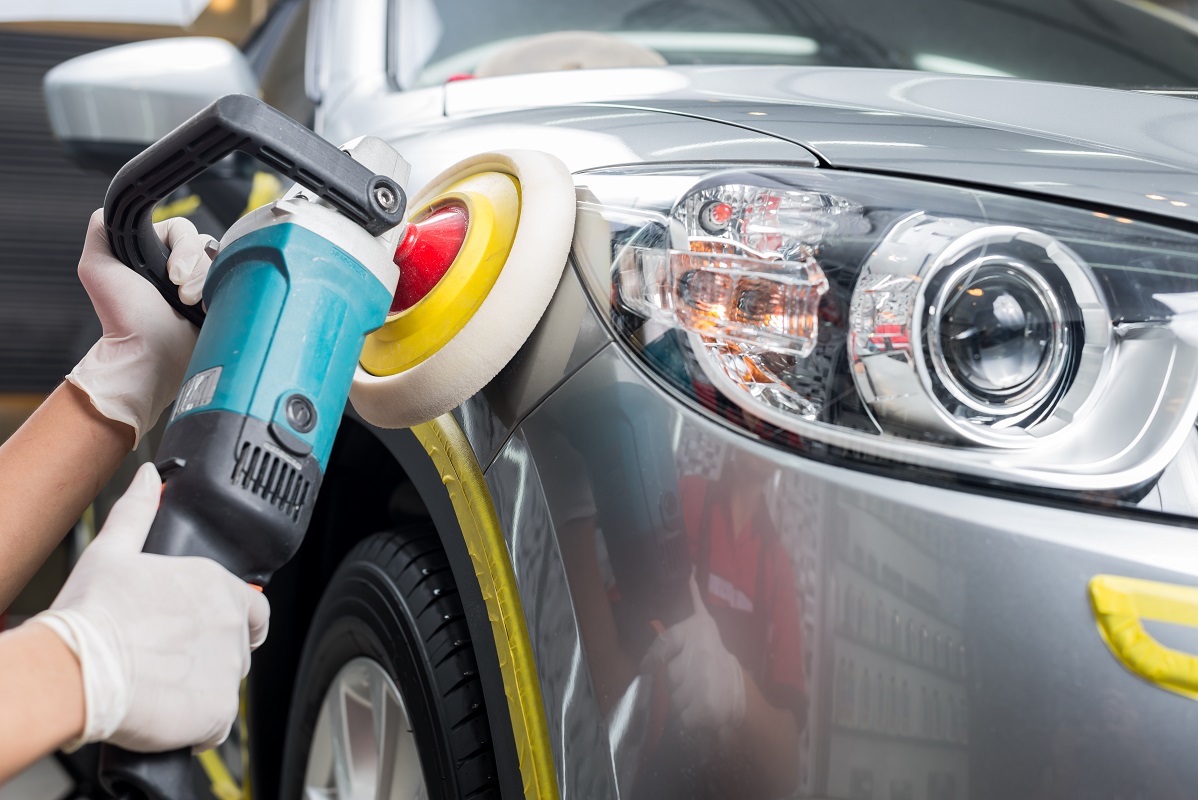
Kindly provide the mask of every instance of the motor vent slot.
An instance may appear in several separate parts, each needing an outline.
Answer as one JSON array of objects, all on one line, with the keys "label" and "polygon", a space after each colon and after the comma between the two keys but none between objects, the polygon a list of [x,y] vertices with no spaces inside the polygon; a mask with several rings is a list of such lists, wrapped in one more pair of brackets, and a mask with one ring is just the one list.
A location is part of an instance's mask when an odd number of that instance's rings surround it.
[{"label": "motor vent slot", "polygon": [[232,478],[234,484],[262,498],[293,520],[298,520],[311,491],[311,481],[303,476],[302,472],[278,454],[267,448],[244,441],[240,448]]}]

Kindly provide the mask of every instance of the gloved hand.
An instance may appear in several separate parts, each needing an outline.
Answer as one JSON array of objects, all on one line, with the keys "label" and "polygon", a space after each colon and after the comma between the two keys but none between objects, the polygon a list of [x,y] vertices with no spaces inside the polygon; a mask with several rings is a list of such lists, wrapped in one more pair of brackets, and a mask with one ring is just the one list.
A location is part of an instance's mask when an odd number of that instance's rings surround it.
[{"label": "gloved hand", "polygon": [[[66,378],[89,395],[94,406],[107,418],[130,425],[135,431],[135,445],[177,395],[197,337],[197,328],[172,309],[152,284],[112,256],[103,222],[102,209],[92,214],[77,272],[102,323],[103,335]],[[179,299],[191,306],[199,301],[211,261],[204,248],[213,238],[199,234],[191,222],[180,217],[155,224],[155,230],[171,251],[168,261],[169,278],[179,287]]]},{"label": "gloved hand", "polygon": [[642,663],[642,671],[649,671],[659,666],[665,667],[672,708],[687,729],[699,728],[718,731],[722,736],[734,732],[743,721],[746,707],[744,677],[738,660],[724,646],[716,623],[707,610],[693,574],[689,582],[695,614],[663,632],[649,649]]},{"label": "gloved hand", "polygon": [[52,628],[78,657],[81,666],[86,706],[84,733],[71,747],[106,740],[130,750],[149,752],[195,746],[195,752],[219,745],[227,736],[238,712],[240,680],[249,672],[250,652],[266,639],[270,607],[264,597],[210,559],[141,553],[159,502],[161,482],[152,463],[140,468],[126,494],[115,504],[101,532],[85,550],[50,610],[33,619]]}]

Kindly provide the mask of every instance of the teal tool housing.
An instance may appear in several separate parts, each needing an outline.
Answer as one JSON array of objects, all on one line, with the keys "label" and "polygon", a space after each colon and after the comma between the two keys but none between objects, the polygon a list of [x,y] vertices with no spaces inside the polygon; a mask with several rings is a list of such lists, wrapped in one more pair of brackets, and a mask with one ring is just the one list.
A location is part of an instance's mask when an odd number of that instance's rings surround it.
[{"label": "teal tool housing", "polygon": [[[384,323],[398,271],[391,257],[407,208],[401,181],[408,166],[387,143],[366,136],[341,149],[253,96],[230,95],[217,100],[129,162],[115,176],[104,201],[104,223],[115,256],[157,288],[166,302],[183,318],[200,327],[196,349],[154,459],[164,480],[161,502],[142,549],[159,555],[207,557],[259,588],[298,551],[310,520],[367,332]],[[283,200],[257,210],[230,230],[205,283],[204,308],[183,303],[167,271],[170,252],[153,229],[154,205],[237,150],[250,155],[299,185]],[[109,793],[124,800],[191,800],[197,797],[190,748],[155,754],[135,753],[107,744],[102,748],[100,776]]]},{"label": "teal tool housing", "polygon": [[[393,296],[380,281],[351,256],[318,234],[291,222],[252,230],[223,249],[212,267],[203,293],[209,311],[190,362],[172,426],[193,415],[223,411],[259,421],[278,433],[292,436],[308,447],[323,473],[327,464],[366,335],[383,324]],[[208,374],[215,380],[199,397],[187,397],[196,376]],[[296,408],[307,403],[312,416],[296,419]]]},{"label": "teal tool housing", "polygon": [[203,293],[208,312],[159,450],[158,465],[165,483],[163,503],[151,532],[157,553],[207,555],[253,584],[263,585],[277,566],[289,559],[302,540],[331,453],[366,335],[384,323],[393,295],[382,280],[336,243],[297,222],[281,221],[254,227],[223,246],[210,270]]}]

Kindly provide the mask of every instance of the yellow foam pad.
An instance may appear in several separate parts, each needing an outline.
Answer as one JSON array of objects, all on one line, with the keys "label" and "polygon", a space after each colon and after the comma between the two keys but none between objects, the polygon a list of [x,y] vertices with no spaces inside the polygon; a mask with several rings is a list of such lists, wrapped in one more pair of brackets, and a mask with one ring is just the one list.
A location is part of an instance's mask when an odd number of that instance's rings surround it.
[{"label": "yellow foam pad", "polygon": [[511,175],[490,171],[468,176],[413,209],[408,219],[418,220],[437,208],[450,204],[465,206],[468,217],[467,233],[461,249],[450,267],[429,293],[413,306],[389,317],[382,327],[368,336],[361,357],[361,364],[366,371],[375,376],[394,375],[422,363],[456,336],[478,309],[491,290],[510,253],[520,215],[520,193],[518,183]]},{"label": "yellow foam pad", "polygon": [[[507,365],[533,332],[554,295],[566,262],[574,232],[575,192],[572,174],[558,158],[544,152],[513,150],[479,154],[448,168],[412,197],[411,206],[419,214],[441,202],[471,202],[475,207],[468,225],[469,255],[466,246],[430,294],[406,311],[393,316],[369,341],[356,373],[349,400],[364,420],[379,427],[400,428],[427,422],[455,408],[486,385]],[[515,233],[509,242],[505,232]]]}]

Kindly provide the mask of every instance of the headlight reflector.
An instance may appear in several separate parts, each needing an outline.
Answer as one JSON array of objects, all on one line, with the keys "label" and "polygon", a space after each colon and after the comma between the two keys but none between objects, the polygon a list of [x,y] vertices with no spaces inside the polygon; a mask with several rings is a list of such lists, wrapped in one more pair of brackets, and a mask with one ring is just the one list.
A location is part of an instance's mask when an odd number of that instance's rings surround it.
[{"label": "headlight reflector", "polygon": [[1198,296],[1198,236],[1042,202],[903,179],[804,169],[730,170],[712,173],[685,167],[603,169],[583,176],[575,255],[581,274],[609,314],[615,330],[672,386],[753,432],[807,452],[888,461],[1009,483],[1072,491],[1142,492],[1171,463],[1198,417],[1198,345],[1173,331],[1174,311],[1157,296]]},{"label": "headlight reflector", "polygon": [[896,220],[867,257],[853,288],[850,316],[850,359],[856,386],[883,430],[921,427],[930,433],[1001,447],[1032,446],[1052,429],[1056,411],[1071,415],[1093,392],[1092,379],[1099,375],[1110,350],[1111,323],[1092,269],[1075,252],[1048,234],[1025,227],[993,224],[918,212]]}]

